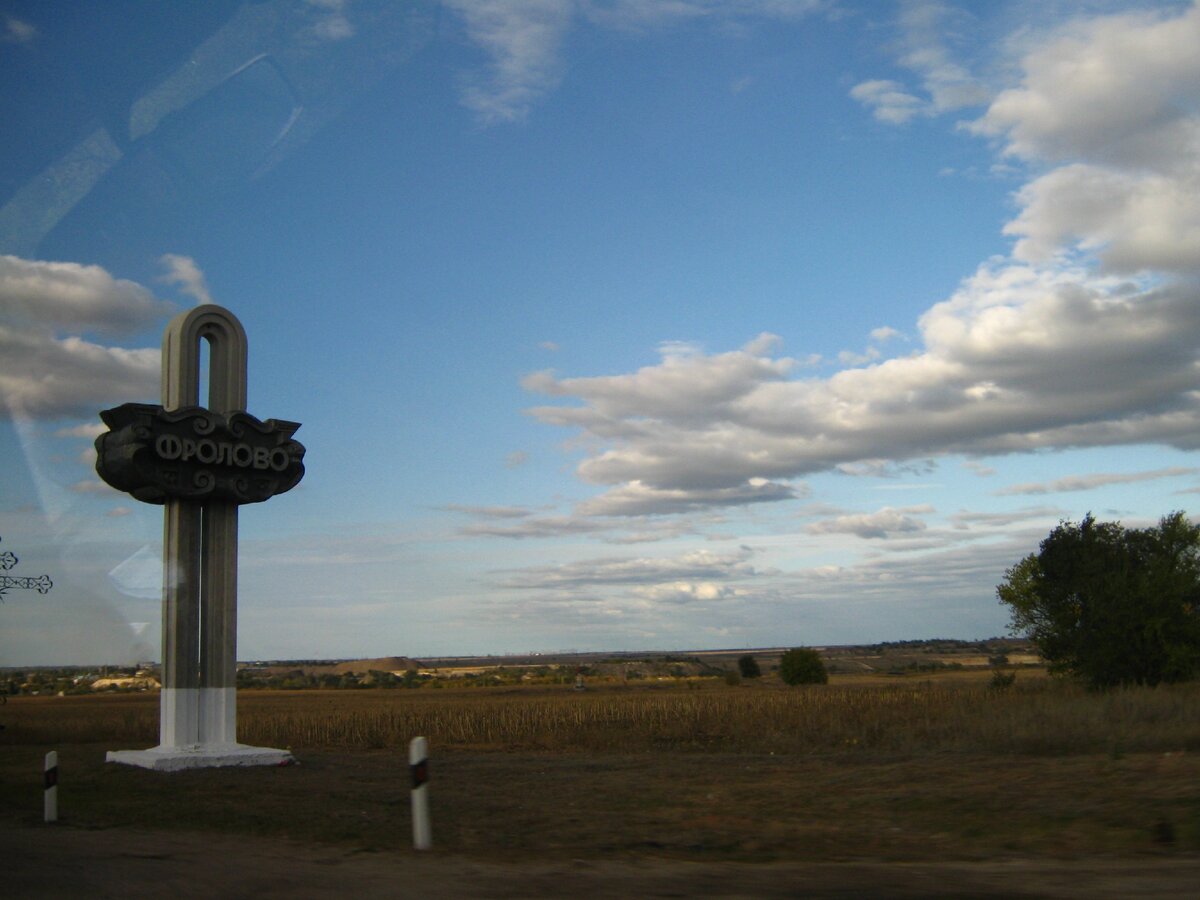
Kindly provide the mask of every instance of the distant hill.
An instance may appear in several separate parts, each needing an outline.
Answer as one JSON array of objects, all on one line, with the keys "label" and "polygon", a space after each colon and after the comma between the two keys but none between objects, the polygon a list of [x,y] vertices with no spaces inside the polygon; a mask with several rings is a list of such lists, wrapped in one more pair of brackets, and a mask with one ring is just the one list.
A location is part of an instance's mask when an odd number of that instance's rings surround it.
[{"label": "distant hill", "polygon": [[380,658],[353,660],[339,663],[330,666],[323,670],[338,674],[350,673],[365,674],[371,671],[398,672],[419,669],[419,664],[407,657],[392,656]]},{"label": "distant hill", "polygon": [[305,675],[330,675],[357,674],[364,675],[371,671],[400,672],[420,669],[419,663],[407,657],[393,656],[380,658],[322,662],[313,660],[298,661],[275,661],[265,664],[253,664],[253,672],[264,675],[286,675],[294,673],[301,673]]}]

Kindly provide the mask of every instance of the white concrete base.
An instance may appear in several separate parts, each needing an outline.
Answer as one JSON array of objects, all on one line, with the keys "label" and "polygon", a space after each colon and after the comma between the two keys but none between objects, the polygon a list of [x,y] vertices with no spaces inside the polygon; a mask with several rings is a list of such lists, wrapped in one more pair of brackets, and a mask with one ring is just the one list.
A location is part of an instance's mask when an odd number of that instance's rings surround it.
[{"label": "white concrete base", "polygon": [[198,716],[199,744],[237,744],[236,725],[236,687],[225,688],[200,688]]},{"label": "white concrete base", "polygon": [[201,688],[162,688],[160,695],[160,747],[236,744],[236,687]]},{"label": "white concrete base", "polygon": [[106,761],[136,766],[158,771],[179,771],[188,769],[231,766],[283,766],[295,763],[295,759],[289,751],[236,744],[210,744],[187,747],[166,747],[160,746],[144,750],[132,750],[110,751],[106,754]]}]

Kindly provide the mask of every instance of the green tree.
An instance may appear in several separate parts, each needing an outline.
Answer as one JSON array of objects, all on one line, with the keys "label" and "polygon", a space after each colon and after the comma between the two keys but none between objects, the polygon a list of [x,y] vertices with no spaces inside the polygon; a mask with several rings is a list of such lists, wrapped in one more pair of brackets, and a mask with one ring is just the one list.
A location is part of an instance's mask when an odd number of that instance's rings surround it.
[{"label": "green tree", "polygon": [[1200,669],[1200,529],[1179,511],[1163,518],[1155,528],[1127,529],[1118,523],[1097,522],[1089,513],[1080,523],[1062,522],[1041,542],[1038,553],[1027,556],[1010,568],[996,591],[1000,601],[1010,607],[1012,631],[1031,639],[1054,673],[1076,676],[1093,688],[1181,681],[1195,676]]},{"label": "green tree", "polygon": [[738,660],[738,671],[743,678],[757,678],[761,677],[761,670],[759,665],[755,658],[749,654],[741,656]]},{"label": "green tree", "polygon": [[810,684],[825,684],[828,680],[828,674],[823,661],[816,651],[808,648],[793,648],[783,653],[780,663],[780,674],[783,681],[789,685]]}]

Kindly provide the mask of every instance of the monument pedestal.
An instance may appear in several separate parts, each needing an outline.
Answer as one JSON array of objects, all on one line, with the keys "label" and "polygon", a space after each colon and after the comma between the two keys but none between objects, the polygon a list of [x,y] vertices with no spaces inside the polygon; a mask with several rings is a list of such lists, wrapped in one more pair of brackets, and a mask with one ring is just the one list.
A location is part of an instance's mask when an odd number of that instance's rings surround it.
[{"label": "monument pedestal", "polygon": [[160,771],[178,771],[187,769],[228,766],[274,766],[289,765],[297,762],[288,750],[243,745],[236,741],[236,688],[164,689],[160,693],[160,745],[144,750],[123,750],[106,752],[106,761]]},{"label": "monument pedestal", "polygon": [[179,771],[196,768],[232,766],[285,766],[297,762],[291,753],[285,750],[266,748],[237,744],[207,744],[188,747],[155,747],[144,750],[107,751],[106,761],[136,766],[157,771]]}]

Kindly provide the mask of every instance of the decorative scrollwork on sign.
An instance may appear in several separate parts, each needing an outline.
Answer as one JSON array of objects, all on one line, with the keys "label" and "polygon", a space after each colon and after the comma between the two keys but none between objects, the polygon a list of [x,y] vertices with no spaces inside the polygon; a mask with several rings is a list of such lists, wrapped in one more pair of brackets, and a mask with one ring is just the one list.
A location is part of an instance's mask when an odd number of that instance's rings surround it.
[{"label": "decorative scrollwork on sign", "polygon": [[[0,602],[9,590],[16,589],[25,589],[34,590],[43,595],[49,592],[54,584],[48,575],[43,575],[31,577],[25,576],[0,576]],[[12,569],[18,562],[18,558],[10,552],[6,551],[0,555],[0,569],[7,571]]]}]

